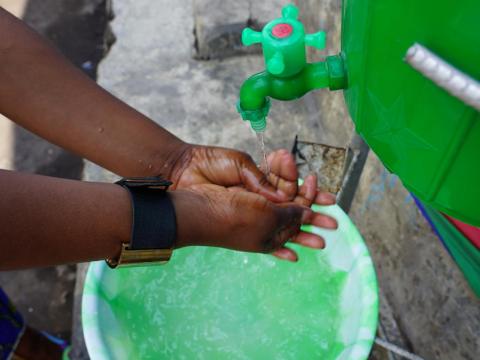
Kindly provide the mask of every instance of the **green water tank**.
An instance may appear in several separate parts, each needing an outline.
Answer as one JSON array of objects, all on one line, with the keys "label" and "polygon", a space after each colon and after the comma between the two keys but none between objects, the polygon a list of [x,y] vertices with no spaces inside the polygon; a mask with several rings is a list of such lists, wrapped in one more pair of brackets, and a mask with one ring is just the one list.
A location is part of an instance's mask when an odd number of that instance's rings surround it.
[{"label": "green water tank", "polygon": [[347,105],[357,131],[379,157],[387,169],[399,176],[405,186],[415,195],[429,205],[453,217],[476,226],[480,226],[480,113],[443,89],[411,67],[405,60],[407,50],[415,43],[421,44],[460,71],[476,80],[480,80],[480,0],[453,2],[446,0],[344,0],[342,19],[342,52],[348,77],[348,86],[344,93]]}]

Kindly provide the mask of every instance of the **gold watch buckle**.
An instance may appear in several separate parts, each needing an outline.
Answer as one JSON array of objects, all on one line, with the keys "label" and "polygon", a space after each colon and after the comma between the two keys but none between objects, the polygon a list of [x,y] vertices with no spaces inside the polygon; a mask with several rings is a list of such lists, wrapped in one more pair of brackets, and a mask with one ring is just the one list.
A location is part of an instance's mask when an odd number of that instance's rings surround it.
[{"label": "gold watch buckle", "polygon": [[143,266],[164,264],[168,262],[172,255],[173,249],[161,249],[135,250],[129,249],[129,244],[122,243],[122,249],[120,255],[117,259],[106,259],[107,264],[110,268],[123,267],[128,267]]}]

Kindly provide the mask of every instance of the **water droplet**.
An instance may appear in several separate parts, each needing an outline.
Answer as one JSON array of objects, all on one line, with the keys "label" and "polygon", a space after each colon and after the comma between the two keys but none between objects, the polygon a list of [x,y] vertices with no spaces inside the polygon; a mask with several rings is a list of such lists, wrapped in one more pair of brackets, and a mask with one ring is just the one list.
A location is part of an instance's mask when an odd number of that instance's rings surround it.
[{"label": "water droplet", "polygon": [[99,133],[101,133],[105,130],[104,129],[103,127],[99,127],[98,130]]},{"label": "water droplet", "polygon": [[84,61],[86,62],[82,63],[81,67],[85,70],[92,70],[94,67],[94,65],[92,61]]},{"label": "water droplet", "polygon": [[149,164],[148,167],[148,169],[153,169],[153,165],[151,164]]}]

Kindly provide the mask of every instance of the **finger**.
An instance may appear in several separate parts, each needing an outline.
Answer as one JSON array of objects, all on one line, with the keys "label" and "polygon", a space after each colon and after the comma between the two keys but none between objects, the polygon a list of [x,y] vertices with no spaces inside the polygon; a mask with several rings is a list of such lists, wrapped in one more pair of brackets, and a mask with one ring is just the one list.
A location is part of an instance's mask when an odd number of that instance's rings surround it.
[{"label": "finger", "polygon": [[311,220],[313,216],[313,212],[310,208],[302,206],[292,203],[286,203],[282,204],[275,205],[277,221],[277,228],[284,228],[294,226],[299,226],[303,223],[307,223]]},{"label": "finger", "polygon": [[314,175],[308,175],[304,180],[303,185],[299,187],[298,194],[294,201],[299,204],[306,206],[310,206],[313,202],[315,198],[317,191],[317,177]]},{"label": "finger", "polygon": [[282,191],[288,198],[288,200],[293,200],[297,192],[297,186],[298,172],[296,166],[294,157],[286,149],[280,149],[268,155],[267,162],[269,167],[268,180],[276,189]]},{"label": "finger", "polygon": [[[267,157],[267,167],[268,165],[270,171],[276,174],[279,174],[281,165],[281,157],[282,159],[284,153],[287,151],[283,149],[279,149],[281,150],[274,151],[268,154]],[[264,165],[266,164],[261,164]]]},{"label": "finger", "polygon": [[283,246],[288,240],[296,235],[300,230],[302,219],[307,219],[312,216],[312,212],[309,208],[305,208],[291,203],[289,204],[285,204],[277,205],[270,203],[270,207],[273,211],[274,218],[269,238],[264,243],[264,252],[271,252]]},{"label": "finger", "polygon": [[294,156],[285,149],[281,149],[273,152],[268,155],[267,160],[270,172],[282,177],[286,180],[292,181],[296,181],[298,178],[298,172],[296,167],[295,160]]},{"label": "finger", "polygon": [[303,186],[302,195],[310,202],[310,206],[313,201],[317,193],[317,176],[312,174],[313,175],[309,175],[305,178],[308,180],[304,182]]},{"label": "finger", "polygon": [[288,248],[284,247],[281,248],[273,252],[272,255],[280,259],[289,261],[294,262],[298,261],[298,257],[296,253],[292,250]]},{"label": "finger", "polygon": [[308,233],[302,232],[300,232],[293,240],[292,238],[292,242],[297,243],[304,246],[316,249],[321,249],[325,248],[325,243],[324,239],[320,236]]},{"label": "finger", "polygon": [[240,170],[240,176],[242,184],[250,191],[257,193],[263,196],[269,200],[275,202],[284,202],[289,200],[288,197],[282,189],[278,189],[269,182],[266,177],[256,165],[253,161],[250,156],[244,156],[242,159],[242,163],[237,166]]},{"label": "finger", "polygon": [[233,186],[226,188],[228,191],[233,192],[243,192],[241,191],[245,192],[246,190],[245,188],[238,186]]},{"label": "finger", "polygon": [[333,230],[338,228],[338,224],[336,220],[333,218],[327,215],[318,213],[314,213],[310,220],[310,224],[314,225],[315,226],[328,229],[333,229]]},{"label": "finger", "polygon": [[336,196],[330,193],[322,191],[317,191],[317,194],[314,201],[315,204],[324,205],[332,205],[336,203]]}]

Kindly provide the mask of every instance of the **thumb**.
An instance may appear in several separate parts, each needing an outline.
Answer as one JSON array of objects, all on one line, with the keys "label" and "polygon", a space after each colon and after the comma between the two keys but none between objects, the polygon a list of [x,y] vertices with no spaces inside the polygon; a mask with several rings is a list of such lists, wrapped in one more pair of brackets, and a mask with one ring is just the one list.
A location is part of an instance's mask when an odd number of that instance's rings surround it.
[{"label": "thumb", "polygon": [[276,188],[270,183],[265,175],[257,166],[251,157],[247,154],[240,159],[239,169],[241,169],[241,180],[247,190],[257,193],[263,196],[267,199],[274,202],[283,202],[289,200],[287,195],[281,190]]}]

